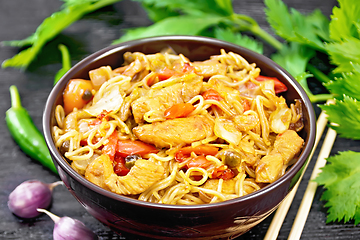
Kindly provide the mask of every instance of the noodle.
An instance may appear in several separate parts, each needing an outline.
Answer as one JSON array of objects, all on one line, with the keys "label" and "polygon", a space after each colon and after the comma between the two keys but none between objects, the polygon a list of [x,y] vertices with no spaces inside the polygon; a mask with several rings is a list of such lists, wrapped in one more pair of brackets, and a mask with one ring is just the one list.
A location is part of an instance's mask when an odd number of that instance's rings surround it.
[{"label": "noodle", "polygon": [[[298,132],[302,127],[301,102],[287,106],[284,98],[275,94],[274,80],[258,81],[260,70],[254,63],[250,63],[238,54],[221,50],[219,55],[212,56],[206,61],[192,62],[182,54],[176,55],[169,49],[160,53],[146,55],[138,52],[124,54],[124,66],[114,69],[109,66],[100,67],[101,71],[91,70],[90,81],[98,87],[89,90],[93,97],[80,107],[74,107],[72,112],[65,112],[66,107],[62,105],[56,106],[54,115],[56,123],[52,130],[55,145],[76,171],[90,181],[110,191],[140,200],[156,203],[190,205],[220,202],[242,196],[258,190],[280,178],[296,160],[304,141],[290,126],[295,126]],[[100,86],[99,79],[107,79]]]}]

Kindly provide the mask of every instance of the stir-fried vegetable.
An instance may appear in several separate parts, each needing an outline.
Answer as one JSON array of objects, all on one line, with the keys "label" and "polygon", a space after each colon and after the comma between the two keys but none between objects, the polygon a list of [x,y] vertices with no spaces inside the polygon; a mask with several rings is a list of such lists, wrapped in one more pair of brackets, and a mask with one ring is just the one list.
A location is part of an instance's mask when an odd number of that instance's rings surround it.
[{"label": "stir-fried vegetable", "polygon": [[196,147],[194,147],[194,148],[190,146],[182,148],[175,153],[175,159],[180,162],[184,161],[187,158],[191,156],[189,155],[193,152],[197,155],[205,155],[203,156],[210,155],[215,156],[218,152],[218,148],[214,147],[215,146],[200,145]]},{"label": "stir-fried vegetable", "polygon": [[222,99],[221,95],[214,89],[210,89],[205,91],[202,93],[203,98],[206,100],[212,100],[221,101]]},{"label": "stir-fried vegetable", "polygon": [[164,112],[164,116],[166,119],[170,119],[183,117],[187,117],[195,108],[192,104],[188,103],[179,103],[181,104],[176,104],[171,107]]},{"label": "stir-fried vegetable", "polygon": [[66,114],[70,113],[74,108],[81,109],[93,98],[92,92],[93,88],[92,82],[88,80],[78,79],[73,79],[68,82],[63,94],[64,105],[64,109]]},{"label": "stir-fried vegetable", "polygon": [[287,89],[286,85],[277,79],[278,78],[273,77],[269,77],[260,75],[255,79],[258,81],[274,81],[274,85],[275,93],[278,94],[282,92],[286,92],[287,90]]},{"label": "stir-fried vegetable", "polygon": [[138,154],[142,156],[144,156],[146,154],[153,153],[157,153],[158,151],[158,149],[157,149],[153,146],[140,141],[124,140],[119,140],[117,146],[117,153],[122,157],[126,157],[129,155]]}]

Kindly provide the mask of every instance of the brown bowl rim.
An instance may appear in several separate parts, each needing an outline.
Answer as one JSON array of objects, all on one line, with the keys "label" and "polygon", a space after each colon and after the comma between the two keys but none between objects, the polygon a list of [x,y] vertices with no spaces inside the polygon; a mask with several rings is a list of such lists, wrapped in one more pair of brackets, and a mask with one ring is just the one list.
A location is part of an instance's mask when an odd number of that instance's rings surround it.
[{"label": "brown bowl rim", "polygon": [[[250,201],[254,198],[260,197],[271,191],[293,178],[296,174],[306,163],[314,145],[316,128],[315,123],[316,119],[312,104],[306,93],[297,81],[282,67],[264,55],[255,52],[246,48],[227,42],[213,38],[197,36],[174,35],[168,36],[161,36],[139,39],[111,45],[93,53],[86,57],[71,68],[58,82],[51,91],[46,102],[43,114],[43,129],[45,140],[55,162],[73,178],[80,182],[85,187],[104,196],[117,200],[144,207],[148,207],[171,210],[187,211],[205,209],[210,209],[233,204],[240,202]],[[217,45],[239,49],[239,52],[246,52],[253,55],[258,59],[281,73],[298,93],[303,100],[305,107],[308,111],[309,117],[310,130],[308,136],[308,141],[299,159],[281,178],[261,189],[247,195],[222,202],[217,203],[193,205],[177,205],[154,203],[134,199],[111,192],[96,185],[87,180],[73,169],[71,167],[61,155],[56,148],[51,133],[51,114],[53,110],[53,104],[56,99],[58,94],[66,85],[68,76],[76,73],[82,69],[87,65],[102,58],[134,45],[147,44],[159,41],[187,41],[204,42]]]}]

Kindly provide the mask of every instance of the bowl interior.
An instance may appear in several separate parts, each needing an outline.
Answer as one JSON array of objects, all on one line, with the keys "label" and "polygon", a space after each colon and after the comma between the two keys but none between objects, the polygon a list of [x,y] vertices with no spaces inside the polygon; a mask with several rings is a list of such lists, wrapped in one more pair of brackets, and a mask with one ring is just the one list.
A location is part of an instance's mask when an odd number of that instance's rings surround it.
[{"label": "bowl interior", "polygon": [[[298,134],[305,140],[305,144],[303,148],[298,161],[287,172],[287,173],[275,182],[262,189],[238,199],[226,201],[231,202],[249,199],[255,196],[260,196],[264,192],[273,190],[279,185],[286,183],[289,190],[294,185],[299,176],[299,171],[307,160],[314,143],[315,135],[315,117],[311,103],[304,91],[294,78],[278,65],[266,57],[249,50],[236,45],[210,38],[186,36],[165,36],[138,40],[111,46],[95,53],[86,58],[77,64],[68,72],[61,79],[51,92],[47,102],[44,114],[44,134],[51,153],[57,164],[65,171],[86,186],[100,193],[112,198],[124,201],[137,202],[137,200],[130,199],[107,191],[91,183],[74,171],[58,151],[55,146],[52,137],[51,130],[55,123],[54,112],[56,105],[62,104],[62,93],[68,81],[73,78],[78,78],[89,79],[88,72],[93,69],[107,65],[111,66],[113,69],[122,65],[123,61],[123,54],[126,52],[141,52],[147,54],[157,53],[166,48],[172,48],[177,54],[181,53],[192,61],[199,61],[208,59],[212,55],[219,55],[222,48],[227,52],[234,52],[239,54],[245,58],[249,63],[255,63],[261,70],[261,75],[276,77],[287,86],[288,91],[282,94],[289,104],[296,99],[301,99],[303,103],[304,125],[304,129]],[[194,206],[175,206],[175,208],[194,208]],[[213,205],[226,204],[225,203],[208,204],[206,207]],[[141,202],[141,204],[154,206],[154,204]],[[168,206],[167,207],[174,208],[174,206]],[[164,204],[156,204],[164,206]]]}]

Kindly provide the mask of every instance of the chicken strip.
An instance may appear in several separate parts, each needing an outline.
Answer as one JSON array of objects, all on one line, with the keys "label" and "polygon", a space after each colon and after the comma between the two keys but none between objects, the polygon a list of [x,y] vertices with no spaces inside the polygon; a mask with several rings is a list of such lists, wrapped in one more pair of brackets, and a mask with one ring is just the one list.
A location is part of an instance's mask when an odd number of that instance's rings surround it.
[{"label": "chicken strip", "polygon": [[263,157],[259,162],[256,168],[255,175],[256,173],[256,182],[269,183],[273,182],[283,175],[284,171],[288,164],[300,151],[303,145],[304,140],[293,130],[287,130],[283,133],[278,135],[276,139],[274,144],[274,148],[269,155]]},{"label": "chicken strip", "polygon": [[209,60],[205,61],[199,61],[193,62],[193,65],[196,73],[204,77],[205,78],[209,78],[214,75],[225,75],[227,70],[227,68],[226,64],[220,63],[219,61],[215,60]]},{"label": "chicken strip", "polygon": [[212,121],[204,116],[200,115],[196,115],[185,118],[179,118],[167,120],[163,122],[156,122],[151,124],[147,124],[133,128],[133,133],[142,141],[156,146],[159,148],[181,146],[185,145],[190,144],[195,141],[198,141],[204,139],[213,135],[213,129],[214,125]]},{"label": "chicken strip", "polygon": [[134,195],[139,194],[143,192],[156,182],[163,178],[164,172],[165,171],[163,167],[152,162],[147,160],[141,159],[137,160],[134,165],[126,176],[119,176],[115,174],[113,168],[112,163],[108,155],[104,154],[99,157],[92,162],[87,168],[85,174],[85,178],[97,185],[105,189],[109,190],[118,194],[127,195]]},{"label": "chicken strip", "polygon": [[259,162],[256,168],[255,174],[256,176],[256,182],[267,183],[271,183],[278,179],[278,178],[282,176],[282,172],[284,164],[283,163],[283,159],[281,155],[282,154],[277,153],[264,156]]},{"label": "chicken strip", "polygon": [[141,97],[136,100],[131,104],[132,110],[133,115],[136,123],[140,123],[144,122],[143,115],[149,111],[153,111],[159,115],[157,116],[152,116],[153,118],[162,117],[165,110],[174,105],[174,104],[183,103],[188,101],[200,93],[202,86],[202,77],[198,76],[194,74],[188,74],[190,75],[181,76],[178,83],[173,84],[167,87],[156,89],[150,89],[146,95]]},{"label": "chicken strip", "polygon": [[276,139],[274,144],[274,148],[272,152],[276,152],[281,154],[283,158],[284,164],[288,164],[300,151],[303,146],[304,140],[293,130],[287,130],[283,133],[278,135]]}]

